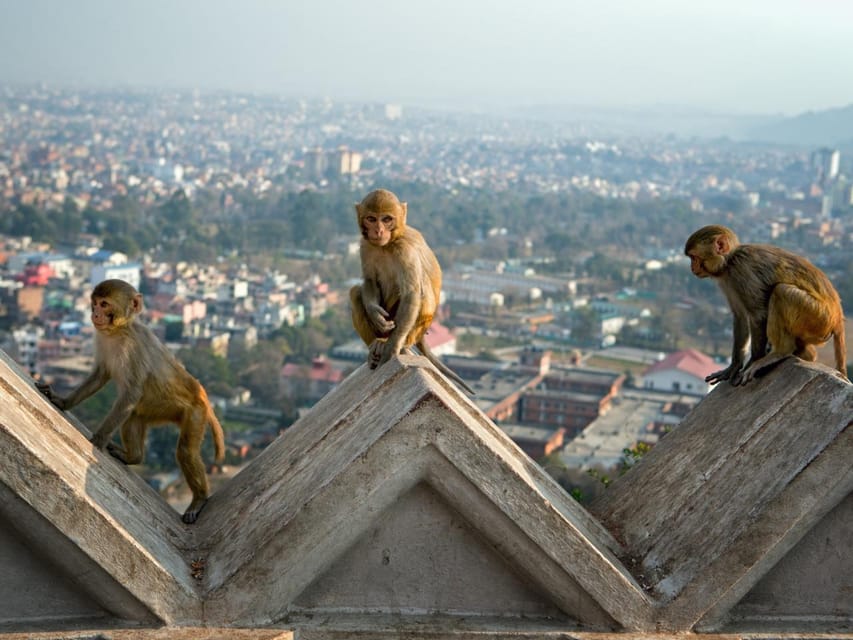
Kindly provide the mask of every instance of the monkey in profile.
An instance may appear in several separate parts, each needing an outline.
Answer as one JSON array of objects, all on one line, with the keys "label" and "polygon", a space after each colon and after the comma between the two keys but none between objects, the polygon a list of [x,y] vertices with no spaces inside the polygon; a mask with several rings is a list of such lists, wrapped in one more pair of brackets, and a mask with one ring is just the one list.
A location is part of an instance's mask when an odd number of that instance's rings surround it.
[{"label": "monkey in profile", "polygon": [[439,262],[419,231],[406,224],[407,204],[399,201],[395,194],[387,190],[380,189],[370,192],[355,208],[362,237],[360,250],[363,284],[352,287],[350,294],[353,326],[369,349],[368,361],[370,368],[375,368],[414,345],[433,365],[472,396],[474,392],[453,372],[431,353],[424,338],[438,307],[442,276]]},{"label": "monkey in profile", "polygon": [[[691,261],[691,272],[699,278],[711,277],[717,281],[733,313],[733,348],[730,366],[708,376],[705,381],[713,383],[728,379],[733,385],[746,384],[758,374],[791,355],[813,362],[817,357],[815,345],[823,344],[832,336],[836,368],[846,379],[846,359],[844,318],[839,295],[826,275],[806,259],[777,247],[760,244],[740,244],[734,232],[725,226],[713,225],[701,228],[688,238],[684,251]],[[744,369],[744,361],[747,342],[751,342],[749,363]]]},{"label": "monkey in profile", "polygon": [[[93,444],[126,464],[140,464],[143,459],[147,427],[169,423],[177,424],[180,430],[176,453],[176,458],[192,494],[192,500],[181,519],[187,524],[195,522],[209,495],[209,486],[201,452],[206,426],[210,425],[215,447],[216,460],[221,461],[224,455],[224,434],[203,387],[147,327],[136,319],[142,308],[142,296],[129,284],[120,280],[105,280],[96,286],[91,295],[91,319],[95,329],[95,367],[83,382],[67,396],[56,395],[47,384],[39,384],[40,390],[61,410],[70,409],[98,391],[111,379],[116,383],[117,399],[92,438]],[[120,428],[121,447],[110,440],[116,428]]]}]

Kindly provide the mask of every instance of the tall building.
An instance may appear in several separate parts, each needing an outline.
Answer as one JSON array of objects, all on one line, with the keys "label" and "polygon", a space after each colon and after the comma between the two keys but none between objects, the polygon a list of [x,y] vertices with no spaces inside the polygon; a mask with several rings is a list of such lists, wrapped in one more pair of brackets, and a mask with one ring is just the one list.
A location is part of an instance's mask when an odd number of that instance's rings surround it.
[{"label": "tall building", "polygon": [[332,179],[359,173],[363,154],[351,150],[343,144],[333,151],[326,151],[319,147],[307,150],[304,157],[304,168],[306,177],[313,180],[320,180],[326,178]]},{"label": "tall building", "polygon": [[355,174],[359,172],[362,158],[362,154],[353,151],[342,145],[329,154],[330,158],[329,167],[330,173],[336,176]]},{"label": "tall building", "polygon": [[813,152],[811,156],[811,167],[815,171],[816,181],[820,184],[824,185],[838,177],[840,164],[840,151],[824,147]]},{"label": "tall building", "polygon": [[402,118],[403,109],[401,104],[393,103],[389,103],[385,105],[385,115],[386,119],[391,120],[398,120]]},{"label": "tall building", "polygon": [[322,148],[313,148],[305,151],[304,160],[304,168],[305,174],[309,179],[318,180],[324,177],[327,169],[327,160],[326,155]]}]

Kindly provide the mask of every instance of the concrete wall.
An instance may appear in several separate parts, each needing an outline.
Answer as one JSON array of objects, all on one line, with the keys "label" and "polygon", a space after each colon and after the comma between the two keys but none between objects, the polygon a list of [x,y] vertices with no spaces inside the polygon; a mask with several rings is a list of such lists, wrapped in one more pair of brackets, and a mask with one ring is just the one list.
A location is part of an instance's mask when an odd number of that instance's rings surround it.
[{"label": "concrete wall", "polygon": [[850,550],[853,539],[853,494],[849,494],[844,500],[817,523],[787,555],[763,577],[731,612],[727,627],[731,629],[766,629],[771,626],[780,629],[798,626],[803,619],[814,619],[818,629],[825,630],[839,628],[853,620],[853,554]]},{"label": "concrete wall", "polygon": [[79,587],[63,576],[58,576],[49,562],[26,546],[26,540],[13,531],[7,522],[0,522],[0,566],[3,572],[3,578],[0,582],[0,628],[11,625],[18,626],[49,617],[60,621],[71,620],[85,621],[96,624],[103,623],[108,614],[99,606],[88,598]]},{"label": "concrete wall", "polygon": [[[590,508],[625,546],[621,556],[657,602],[655,617],[662,628],[714,630],[735,627],[732,618],[756,614],[786,618],[790,629],[803,632],[819,627],[843,630],[851,626],[850,607],[830,607],[831,602],[848,601],[853,590],[853,573],[841,570],[851,564],[853,546],[839,543],[850,535],[853,444],[853,387],[823,366],[789,360],[747,387],[718,386],[630,472],[618,480]],[[756,586],[781,560],[787,578],[795,578],[797,570],[808,573],[822,586],[819,593],[802,598],[802,581],[771,578],[760,586]],[[830,580],[824,573],[829,564],[836,564]],[[817,526],[814,542],[803,538]],[[793,549],[796,560],[783,560]],[[745,605],[735,613],[734,608],[746,597]],[[768,608],[767,599],[779,599]]]},{"label": "concrete wall", "polygon": [[501,616],[511,610],[518,615],[562,619],[570,628],[575,626],[551,599],[538,588],[529,576],[520,575],[469,522],[467,517],[457,511],[426,483],[421,483],[405,494],[374,521],[366,532],[295,600],[293,611],[314,614],[339,610],[355,610],[394,613],[443,611],[456,613]]},{"label": "concrete wall", "polygon": [[0,622],[23,638],[72,638],[84,627],[95,637],[139,639],[196,637],[297,638],[536,638],[599,633],[598,639],[670,633],[744,633],[767,628],[800,635],[822,631],[853,639],[851,528],[853,524],[853,387],[821,366],[789,361],[747,387],[719,386],[639,464],[587,510],[572,499],[465,396],[421,358],[407,355],[375,371],[362,366],[213,496],[196,524],[189,526],[130,470],[90,446],[86,430],[53,408],[14,365],[0,355]]}]

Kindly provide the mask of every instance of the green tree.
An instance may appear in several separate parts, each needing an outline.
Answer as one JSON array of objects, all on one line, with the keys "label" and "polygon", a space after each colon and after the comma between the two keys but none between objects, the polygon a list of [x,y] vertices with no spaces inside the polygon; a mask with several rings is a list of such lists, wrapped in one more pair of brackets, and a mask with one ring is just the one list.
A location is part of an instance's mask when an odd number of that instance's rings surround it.
[{"label": "green tree", "polygon": [[5,220],[2,228],[5,233],[14,236],[28,236],[37,241],[53,243],[58,235],[54,221],[42,209],[29,205],[19,205]]},{"label": "green tree", "polygon": [[593,309],[589,307],[581,307],[572,311],[572,337],[573,341],[579,344],[589,344],[597,341],[600,331],[600,320],[597,312]]},{"label": "green tree", "polygon": [[224,358],[215,354],[210,349],[192,348],[183,348],[177,352],[177,356],[189,372],[194,376],[210,391],[215,388],[221,392],[229,390],[235,383],[236,377],[232,371],[229,362]]},{"label": "green tree", "polygon": [[83,217],[78,207],[72,198],[66,197],[64,201],[61,210],[55,215],[55,224],[57,232],[62,239],[66,241],[74,241],[83,229]]},{"label": "green tree", "polygon": [[140,254],[140,247],[131,235],[123,233],[116,234],[108,233],[103,237],[103,248],[106,249],[126,254],[127,256],[134,257]]},{"label": "green tree", "polygon": [[317,356],[326,353],[333,344],[333,339],[326,333],[326,326],[321,319],[309,319],[304,325],[297,327],[284,325],[272,335],[275,337],[282,338],[288,345],[290,352],[289,361],[306,364],[311,362]]},{"label": "green tree", "polygon": [[272,339],[259,341],[257,345],[251,349],[243,350],[232,361],[232,370],[236,371],[237,383],[250,390],[253,396],[257,401],[270,406],[277,407],[289,415],[292,413],[292,406],[287,399],[282,397],[280,386],[281,369],[285,356],[290,353],[288,343],[279,337]]}]

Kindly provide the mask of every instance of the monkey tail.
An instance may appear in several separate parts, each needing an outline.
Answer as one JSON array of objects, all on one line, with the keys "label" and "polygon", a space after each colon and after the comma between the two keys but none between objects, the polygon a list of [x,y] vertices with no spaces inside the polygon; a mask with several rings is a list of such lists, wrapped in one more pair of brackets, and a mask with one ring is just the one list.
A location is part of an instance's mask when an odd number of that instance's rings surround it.
[{"label": "monkey tail", "polygon": [[457,374],[450,369],[433,354],[427,345],[424,338],[421,338],[415,345],[424,357],[428,359],[434,367],[438,369],[444,375],[452,380],[470,396],[475,396],[474,392]]},{"label": "monkey tail", "polygon": [[839,321],[837,326],[833,332],[833,342],[835,361],[837,370],[847,379],[846,356],[846,350],[845,333],[844,318],[842,317]]},{"label": "monkey tail", "polygon": [[215,448],[215,458],[216,462],[221,462],[224,458],[225,453],[224,432],[211,404],[203,386],[199,385],[201,398],[206,414],[206,423],[210,426]]},{"label": "monkey tail", "polygon": [[213,437],[215,449],[215,459],[218,463],[223,461],[225,452],[224,433],[221,425],[213,410],[212,406],[208,403],[208,410],[207,421],[211,428],[211,433]]}]

